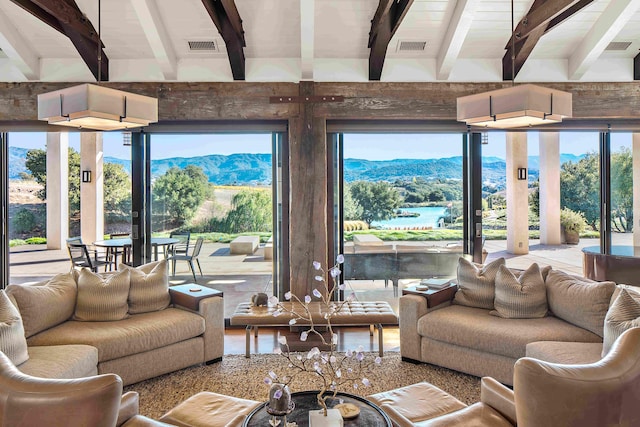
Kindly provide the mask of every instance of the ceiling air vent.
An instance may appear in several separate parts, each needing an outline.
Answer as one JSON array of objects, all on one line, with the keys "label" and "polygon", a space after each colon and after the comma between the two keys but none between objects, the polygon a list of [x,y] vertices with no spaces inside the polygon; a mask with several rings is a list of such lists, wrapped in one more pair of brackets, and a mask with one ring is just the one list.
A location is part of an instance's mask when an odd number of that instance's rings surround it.
[{"label": "ceiling air vent", "polygon": [[193,52],[219,52],[218,42],[215,40],[204,40],[202,41],[188,41],[189,50]]},{"label": "ceiling air vent", "polygon": [[627,49],[631,44],[631,42],[610,42],[608,46],[604,49],[607,51],[623,51]]},{"label": "ceiling air vent", "polygon": [[425,50],[427,43],[426,41],[413,41],[399,40],[396,51],[399,52],[420,52]]}]

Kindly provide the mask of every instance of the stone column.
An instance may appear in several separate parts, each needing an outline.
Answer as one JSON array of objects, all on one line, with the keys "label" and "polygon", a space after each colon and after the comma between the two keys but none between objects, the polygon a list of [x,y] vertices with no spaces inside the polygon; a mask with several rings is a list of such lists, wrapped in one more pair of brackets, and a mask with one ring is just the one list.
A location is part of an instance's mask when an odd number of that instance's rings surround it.
[{"label": "stone column", "polygon": [[68,133],[47,133],[46,152],[46,227],[47,249],[61,249],[66,247],[66,240],[69,236],[69,209],[68,182],[69,178],[68,173]]},{"label": "stone column", "polygon": [[546,245],[557,245],[561,244],[560,210],[560,165],[559,132],[539,132],[540,183],[539,187],[540,191],[539,201],[540,209],[540,243]]},{"label": "stone column", "polygon": [[633,229],[633,245],[636,247],[640,246],[640,133],[633,133],[632,137],[633,179],[633,216],[634,220]]},{"label": "stone column", "polygon": [[507,132],[506,139],[506,165],[507,185],[506,196],[507,210],[507,252],[514,254],[526,254],[529,252],[528,219],[528,180],[517,180],[518,168],[527,168],[527,136],[526,132]]},{"label": "stone column", "polygon": [[[103,140],[101,132],[91,133],[81,133],[81,160],[80,164],[81,186],[80,202],[81,218],[81,235],[84,243],[90,244],[97,240],[102,240],[104,235],[103,169]],[[82,182],[82,176],[84,171],[90,171],[91,177],[91,182]]]}]

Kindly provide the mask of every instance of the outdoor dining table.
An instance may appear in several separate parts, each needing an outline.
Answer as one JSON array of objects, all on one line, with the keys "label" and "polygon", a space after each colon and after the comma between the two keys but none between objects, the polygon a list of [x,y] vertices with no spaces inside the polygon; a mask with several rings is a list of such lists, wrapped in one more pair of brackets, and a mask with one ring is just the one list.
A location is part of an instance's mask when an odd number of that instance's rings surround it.
[{"label": "outdoor dining table", "polygon": [[[121,248],[124,257],[128,248],[130,248],[132,244],[132,240],[129,238],[117,238],[115,239],[101,240],[93,242],[94,246],[108,248],[106,249],[111,249],[114,256],[114,263],[117,269],[117,261],[119,251]],[[154,260],[158,261],[158,246],[168,247],[179,242],[180,240],[176,238],[157,238],[151,237],[151,244],[154,250]]]}]

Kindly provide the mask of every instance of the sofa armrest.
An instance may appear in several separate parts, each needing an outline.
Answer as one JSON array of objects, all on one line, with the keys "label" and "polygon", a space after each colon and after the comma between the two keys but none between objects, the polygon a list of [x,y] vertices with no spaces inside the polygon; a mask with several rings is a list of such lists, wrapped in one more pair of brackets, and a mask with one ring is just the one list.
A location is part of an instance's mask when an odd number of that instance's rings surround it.
[{"label": "sofa armrest", "polygon": [[401,353],[401,357],[421,361],[421,338],[417,331],[417,321],[428,312],[427,301],[425,297],[414,295],[404,295],[399,300],[399,314],[400,344]]},{"label": "sofa armrest", "polygon": [[141,415],[136,415],[124,424],[122,427],[176,427],[172,424],[168,424],[158,421],[149,418]]},{"label": "sofa armrest", "polygon": [[199,306],[198,312],[202,315],[205,320],[204,347],[204,352],[205,362],[216,360],[221,358],[224,353],[224,300],[220,297],[213,297],[201,300]]},{"label": "sofa armrest", "polygon": [[483,377],[481,380],[481,401],[496,410],[512,424],[516,426],[516,413],[515,400],[513,391],[500,383],[491,377]]},{"label": "sofa armrest", "polygon": [[123,394],[121,400],[116,426],[121,426],[127,421],[135,416],[139,414],[139,397],[138,393],[134,391],[130,391]]}]

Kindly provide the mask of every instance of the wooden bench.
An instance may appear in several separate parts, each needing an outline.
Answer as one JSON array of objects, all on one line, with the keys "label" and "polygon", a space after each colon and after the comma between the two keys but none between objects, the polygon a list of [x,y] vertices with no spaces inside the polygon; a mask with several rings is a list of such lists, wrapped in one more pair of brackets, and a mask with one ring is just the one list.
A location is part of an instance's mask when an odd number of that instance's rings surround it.
[{"label": "wooden bench", "polygon": [[[333,316],[331,322],[333,326],[368,326],[372,337],[374,328],[378,330],[378,355],[383,356],[383,325],[398,325],[398,318],[389,303],[382,301],[360,302],[346,302],[340,311]],[[230,324],[246,326],[246,358],[250,357],[251,330],[257,338],[259,326],[271,327],[280,326],[288,326],[290,320],[295,317],[290,313],[284,312],[277,316],[273,316],[276,307],[256,307],[248,303],[240,303],[230,318]],[[326,325],[325,315],[327,306],[317,300],[308,304],[315,325]],[[293,309],[299,312],[303,312],[300,303],[284,302],[283,305],[289,309]],[[303,321],[298,320],[297,325],[304,325]]]},{"label": "wooden bench", "polygon": [[246,254],[250,255],[254,253],[257,249],[259,245],[260,241],[259,236],[237,236],[230,244],[230,254]]}]

